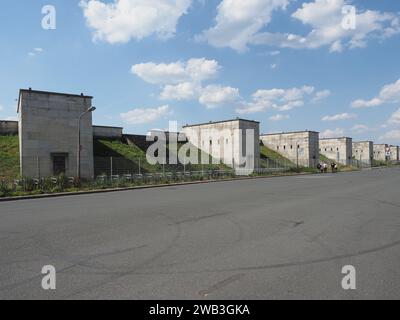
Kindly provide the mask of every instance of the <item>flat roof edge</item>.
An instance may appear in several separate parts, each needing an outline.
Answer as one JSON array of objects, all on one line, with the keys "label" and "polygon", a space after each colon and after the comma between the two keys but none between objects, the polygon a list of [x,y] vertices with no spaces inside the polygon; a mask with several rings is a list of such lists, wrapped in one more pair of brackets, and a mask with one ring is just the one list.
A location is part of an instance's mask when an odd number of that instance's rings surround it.
[{"label": "flat roof edge", "polygon": [[224,123],[229,122],[240,121],[251,122],[260,124],[260,122],[259,121],[249,120],[241,118],[237,118],[237,119],[226,120],[218,121],[212,121],[204,123],[194,124],[190,124],[192,125],[186,124],[188,125],[183,126],[183,128],[193,127],[200,126],[216,124]]},{"label": "flat roof edge", "polygon": [[353,141],[353,143],[375,143],[372,141],[364,140],[366,141]]},{"label": "flat roof edge", "polygon": [[320,140],[331,140],[346,139],[353,139],[350,137],[333,137],[331,138],[320,138]]},{"label": "flat roof edge", "polygon": [[25,92],[29,93],[46,94],[55,95],[68,96],[75,97],[88,98],[93,99],[93,96],[86,95],[80,94],[63,93],[59,92],[43,91],[39,90],[25,89],[20,89],[20,93]]},{"label": "flat roof edge", "polygon": [[117,129],[125,129],[122,127],[110,126],[94,125],[91,127],[102,128]]},{"label": "flat roof edge", "polygon": [[266,134],[262,134],[260,135],[261,137],[266,136],[280,135],[284,134],[288,134],[305,133],[315,133],[319,134],[319,132],[310,130],[305,130],[303,131],[298,131],[286,132],[274,133]]}]

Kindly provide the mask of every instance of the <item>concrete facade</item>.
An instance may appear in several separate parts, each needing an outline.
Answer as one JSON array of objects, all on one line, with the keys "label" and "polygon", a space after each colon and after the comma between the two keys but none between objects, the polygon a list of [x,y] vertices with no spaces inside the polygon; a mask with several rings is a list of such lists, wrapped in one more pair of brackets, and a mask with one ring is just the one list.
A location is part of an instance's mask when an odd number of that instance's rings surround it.
[{"label": "concrete facade", "polygon": [[279,133],[262,135],[261,138],[262,143],[267,147],[277,152],[291,161],[304,167],[316,167],[319,161],[319,133],[312,131],[303,131],[299,132]]},{"label": "concrete facade", "polygon": [[352,163],[353,152],[352,149],[352,138],[346,137],[340,138],[327,138],[319,140],[320,153],[328,158],[337,162],[344,165],[351,165]]},{"label": "concrete facade", "polygon": [[[88,96],[37,91],[30,90],[20,90],[18,106],[18,112],[20,117],[19,126],[21,175],[29,177],[44,177],[53,176],[63,173],[68,176],[77,177],[78,129],[78,120],[81,114],[92,106],[92,97]],[[81,178],[92,178],[94,174],[93,165],[93,139],[92,114],[88,113],[81,119]]]},{"label": "concrete facade", "polygon": [[[223,163],[237,170],[244,169],[252,171],[255,168],[259,168],[260,164],[260,150],[259,137],[260,133],[259,122],[242,119],[235,119],[233,120],[215,122],[193,125],[188,125],[183,127],[183,132],[190,143],[199,149],[209,154],[215,159],[219,160]],[[246,139],[246,134],[247,130],[251,130],[247,133],[251,134],[250,139]],[[251,145],[250,140],[254,140],[254,145]]]},{"label": "concrete facade", "polygon": [[93,134],[94,138],[98,138],[115,139],[121,139],[123,135],[123,128],[121,127],[98,126],[93,126]]},{"label": "concrete facade", "polygon": [[390,153],[388,156],[389,149],[389,145],[385,144],[374,144],[373,149],[373,156],[374,160],[379,161],[386,161],[390,159]]},{"label": "concrete facade", "polygon": [[353,142],[353,158],[358,161],[359,161],[363,164],[371,166],[374,158],[374,145],[372,141],[362,141],[360,142]]},{"label": "concrete facade", "polygon": [[17,135],[18,133],[18,121],[14,121],[0,120],[0,135]]},{"label": "concrete facade", "polygon": [[399,151],[400,153],[399,146],[395,146],[391,145],[390,148],[391,155],[390,156],[390,160],[393,161],[400,161],[400,156]]}]

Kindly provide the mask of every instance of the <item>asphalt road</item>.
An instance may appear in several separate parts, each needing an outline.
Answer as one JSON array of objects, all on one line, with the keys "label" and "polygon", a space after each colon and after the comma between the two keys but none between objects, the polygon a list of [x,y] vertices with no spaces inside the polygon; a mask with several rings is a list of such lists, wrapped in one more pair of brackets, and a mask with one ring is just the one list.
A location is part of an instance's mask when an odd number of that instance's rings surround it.
[{"label": "asphalt road", "polygon": [[[102,194],[0,203],[0,299],[338,299],[400,299],[400,168],[395,168],[319,176],[320,175],[237,181]],[[44,265],[54,265],[57,271],[57,291],[44,291],[41,286],[42,277],[41,270]],[[343,290],[341,283],[343,276],[341,272],[344,265],[353,265],[356,269],[356,290]]]}]

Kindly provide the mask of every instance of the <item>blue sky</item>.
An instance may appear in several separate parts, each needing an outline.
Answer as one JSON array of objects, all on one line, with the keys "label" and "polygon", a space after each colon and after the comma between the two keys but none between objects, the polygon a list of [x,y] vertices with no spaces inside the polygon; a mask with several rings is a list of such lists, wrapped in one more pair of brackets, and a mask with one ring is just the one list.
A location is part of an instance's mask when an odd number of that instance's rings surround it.
[{"label": "blue sky", "polygon": [[[14,0],[2,6],[0,24],[0,53],[0,119],[15,118],[15,107],[19,89],[23,88],[93,95],[97,110],[94,116],[95,124],[124,126],[127,133],[143,133],[152,128],[167,128],[169,120],[177,120],[180,125],[241,117],[260,121],[263,133],[306,129],[320,131],[323,136],[350,136],[357,140],[370,139],[379,142],[400,144],[400,1],[386,0],[254,0],[250,1],[230,0],[96,0],[76,1],[54,0],[38,1]],[[42,29],[42,7],[51,4],[56,10],[56,30]],[[355,16],[349,11],[341,11],[346,4],[356,7]]]}]

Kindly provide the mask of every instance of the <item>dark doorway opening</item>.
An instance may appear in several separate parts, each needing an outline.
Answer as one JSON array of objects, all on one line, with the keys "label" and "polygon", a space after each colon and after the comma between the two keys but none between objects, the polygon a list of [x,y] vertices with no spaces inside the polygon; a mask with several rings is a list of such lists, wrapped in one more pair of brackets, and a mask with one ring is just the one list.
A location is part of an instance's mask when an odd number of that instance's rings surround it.
[{"label": "dark doorway opening", "polygon": [[53,171],[53,175],[56,176],[67,173],[66,172],[66,166],[67,154],[52,154]]}]

